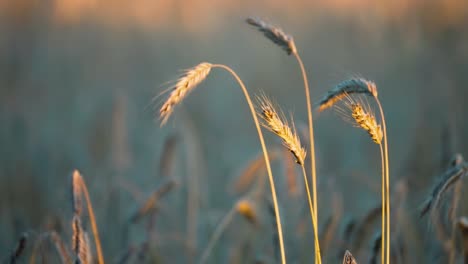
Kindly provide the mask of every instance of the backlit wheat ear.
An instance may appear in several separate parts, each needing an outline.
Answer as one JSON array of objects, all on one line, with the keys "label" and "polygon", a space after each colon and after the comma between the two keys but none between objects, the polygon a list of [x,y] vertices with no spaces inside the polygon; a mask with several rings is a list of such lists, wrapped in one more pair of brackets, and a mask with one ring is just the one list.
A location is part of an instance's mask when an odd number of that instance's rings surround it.
[{"label": "backlit wheat ear", "polygon": [[[73,241],[79,241],[76,239],[80,239],[79,234],[82,233],[80,217],[81,207],[81,195],[84,195],[88,211],[89,220],[93,234],[96,248],[97,255],[97,259],[99,264],[104,264],[104,259],[101,246],[97,225],[95,216],[88,190],[85,183],[83,178],[78,170],[74,170],[72,177],[72,188],[74,217],[73,224],[73,233],[74,231]],[[76,231],[78,235],[75,236]],[[81,261],[86,261],[85,259]]]},{"label": "backlit wheat ear", "polygon": [[285,33],[279,28],[269,24],[261,20],[261,19],[249,17],[246,20],[247,23],[257,28],[261,32],[269,39],[276,44],[284,49],[289,56],[293,53],[298,53],[294,42],[293,37]]},{"label": "backlit wheat ear", "polygon": [[355,103],[351,105],[352,116],[356,123],[363,129],[368,132],[368,133],[371,138],[376,144],[380,145],[382,142],[383,135],[381,127],[377,122],[373,114],[365,110],[360,103]]},{"label": "backlit wheat ear", "polygon": [[177,82],[172,89],[172,91],[167,99],[160,109],[160,113],[161,125],[165,124],[172,113],[175,106],[181,102],[188,93],[192,90],[208,76],[212,67],[212,64],[204,62],[190,69],[186,70],[185,74],[179,78]]},{"label": "backlit wheat ear", "polygon": [[270,100],[267,97],[263,96],[257,98],[259,102],[261,111],[259,114],[264,121],[262,124],[263,126],[274,133],[281,138],[285,147],[293,154],[296,159],[296,162],[301,165],[304,165],[304,161],[306,156],[306,151],[301,145],[299,138],[293,126],[292,130],[284,117],[280,117],[278,113],[274,108]]},{"label": "backlit wheat ear", "polygon": [[350,251],[346,250],[345,255],[344,253],[343,262],[341,263],[346,264],[357,264],[357,263],[355,259],[351,253]]},{"label": "backlit wheat ear", "polygon": [[366,94],[376,98],[378,95],[376,84],[374,82],[361,78],[351,78],[353,79],[346,80],[340,83],[331,90],[320,100],[318,104],[319,106],[318,110],[322,111],[331,107],[344,98],[351,94]]},{"label": "backlit wheat ear", "polygon": [[84,238],[84,233],[81,222],[80,218],[78,215],[74,215],[72,222],[72,250],[78,263],[83,263],[83,261],[86,261],[86,257],[84,260],[82,259],[83,255],[84,252],[81,251],[86,248],[83,244],[87,243],[86,242]]}]

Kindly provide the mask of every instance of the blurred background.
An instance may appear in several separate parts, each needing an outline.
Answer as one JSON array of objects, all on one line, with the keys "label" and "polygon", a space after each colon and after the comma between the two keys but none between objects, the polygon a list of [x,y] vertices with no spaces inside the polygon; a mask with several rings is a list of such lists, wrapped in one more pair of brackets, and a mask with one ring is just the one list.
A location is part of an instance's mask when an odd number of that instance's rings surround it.
[{"label": "blurred background", "polygon": [[[402,180],[409,191],[406,206],[409,213],[415,215],[438,175],[443,172],[454,153],[468,154],[468,125],[466,121],[468,90],[468,2],[456,0],[411,0],[379,1],[363,0],[297,1],[127,0],[0,0],[0,234],[0,257],[7,256],[22,233],[27,231],[33,237],[46,230],[56,230],[68,244],[71,231],[70,175],[73,169],[80,169],[88,186],[96,211],[105,254],[110,263],[114,262],[128,246],[145,240],[145,228],[137,225],[127,232],[123,231],[129,217],[138,207],[164,180],[161,164],[166,142],[172,138],[176,145],[170,173],[180,183],[161,206],[156,227],[159,241],[151,246],[163,263],[186,262],[190,255],[180,254],[188,235],[197,256],[204,248],[214,227],[241,194],[232,189],[242,168],[259,153],[260,147],[245,99],[233,78],[218,69],[186,99],[163,128],[159,126],[157,108],[166,96],[157,97],[183,70],[204,61],[229,65],[237,72],[253,95],[264,91],[287,113],[292,112],[298,128],[305,125],[307,118],[302,79],[297,62],[244,22],[247,16],[257,16],[280,27],[293,36],[308,72],[312,101],[316,102],[337,83],[353,76],[361,76],[376,82],[387,119],[392,187]],[[379,202],[380,166],[379,151],[364,132],[343,121],[332,111],[314,115],[321,222],[333,213],[330,193],[339,195],[342,216],[359,217]],[[231,258],[237,241],[245,241],[250,227],[244,223],[223,237],[210,260],[217,264]],[[282,164],[274,164],[281,207],[305,207],[305,200],[290,201]],[[270,219],[265,217],[253,251],[269,256],[272,252]],[[285,223],[291,259],[300,259],[301,251],[294,247],[293,223]],[[271,149],[281,144],[269,133],[266,139]],[[426,228],[416,240],[423,244],[429,235]],[[191,176],[194,182],[196,191],[190,190]]]}]

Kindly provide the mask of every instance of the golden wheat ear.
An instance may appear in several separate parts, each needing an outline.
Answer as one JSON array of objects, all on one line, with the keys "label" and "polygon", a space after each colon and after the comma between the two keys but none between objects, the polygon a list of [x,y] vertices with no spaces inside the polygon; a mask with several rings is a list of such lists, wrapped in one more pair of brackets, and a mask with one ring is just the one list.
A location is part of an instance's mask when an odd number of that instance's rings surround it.
[{"label": "golden wheat ear", "polygon": [[258,114],[263,120],[262,125],[282,139],[283,144],[294,156],[297,164],[303,165],[305,160],[306,154],[305,150],[301,144],[298,136],[295,129],[290,127],[288,123],[285,119],[283,114],[278,114],[273,105],[271,101],[265,96],[257,97],[260,107],[260,111]]},{"label": "golden wheat ear", "polygon": [[167,99],[162,106],[159,111],[161,123],[161,126],[165,124],[172,113],[175,106],[182,102],[186,95],[187,95],[199,84],[206,79],[209,74],[212,67],[212,64],[205,62],[203,62],[192,68],[185,71],[185,74],[180,77],[177,82],[172,88],[172,91]]}]

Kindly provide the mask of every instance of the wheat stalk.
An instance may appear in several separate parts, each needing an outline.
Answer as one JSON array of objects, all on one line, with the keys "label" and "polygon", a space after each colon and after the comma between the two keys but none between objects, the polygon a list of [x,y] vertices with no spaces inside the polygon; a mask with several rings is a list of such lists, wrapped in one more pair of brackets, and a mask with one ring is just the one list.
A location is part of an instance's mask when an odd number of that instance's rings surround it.
[{"label": "wheat stalk", "polygon": [[349,95],[354,94],[366,94],[376,98],[378,94],[376,86],[374,82],[361,78],[352,78],[342,82],[337,85],[332,89],[320,100],[318,104],[319,106],[318,110],[322,111],[331,107],[341,100]]},{"label": "wheat stalk", "polygon": [[175,85],[172,87],[172,91],[167,99],[160,109],[160,113],[161,125],[164,125],[166,123],[173,111],[175,106],[179,104],[198,84],[205,80],[209,73],[212,67],[210,63],[203,62],[192,68],[185,71],[185,74],[179,78]]},{"label": "wheat stalk", "polygon": [[[267,149],[264,140],[262,131],[256,114],[255,109],[249,94],[243,82],[236,72],[226,65],[218,64],[203,63],[188,72],[199,72],[195,69],[201,69],[198,74],[194,73],[188,74],[180,79],[178,83],[183,84],[180,86],[176,85],[173,91],[162,107],[160,111],[161,125],[165,124],[173,110],[173,107],[180,102],[193,87],[204,79],[205,79],[209,72],[213,68],[217,68],[225,70],[233,76],[239,85],[245,97],[251,113],[254,123],[256,127],[259,139],[263,152],[268,175],[273,202],[276,214],[277,226],[278,233],[279,235],[282,263],[286,263],[286,257],[284,247],[284,242],[282,230],[282,226],[280,217],[275,185]],[[190,79],[192,81],[187,81],[186,79]]]},{"label": "wheat stalk", "polygon": [[284,49],[287,53],[289,55],[297,52],[297,50],[294,42],[293,37],[283,32],[283,30],[270,24],[269,24],[262,20],[258,18],[249,17],[246,20],[247,23],[257,28],[261,32],[269,39],[277,45]]},{"label": "wheat stalk", "polygon": [[[382,168],[382,232],[382,257],[381,262],[390,264],[390,205],[389,180],[390,176],[389,171],[388,146],[386,128],[385,118],[382,106],[378,96],[376,84],[363,78],[353,78],[342,82],[327,93],[319,103],[319,111],[322,111],[335,105],[346,97],[349,100],[346,106],[350,109],[354,120],[358,126],[367,131],[373,141],[379,145]],[[378,106],[382,123],[382,127],[377,123],[373,113],[359,103],[352,100],[349,94],[362,94],[371,96],[375,101]]]},{"label": "wheat stalk", "polygon": [[[302,59],[298,52],[293,39],[290,35],[286,34],[278,28],[270,25],[259,19],[248,18],[247,22],[256,27],[275,43],[287,51],[288,55],[293,54],[299,65],[303,79],[307,108],[309,131],[310,155],[312,183],[314,211],[314,221],[318,226],[318,210],[317,187],[317,179],[315,161],[315,146],[313,122],[312,106],[310,96],[310,92],[307,75]],[[316,262],[319,261],[316,257]]]}]

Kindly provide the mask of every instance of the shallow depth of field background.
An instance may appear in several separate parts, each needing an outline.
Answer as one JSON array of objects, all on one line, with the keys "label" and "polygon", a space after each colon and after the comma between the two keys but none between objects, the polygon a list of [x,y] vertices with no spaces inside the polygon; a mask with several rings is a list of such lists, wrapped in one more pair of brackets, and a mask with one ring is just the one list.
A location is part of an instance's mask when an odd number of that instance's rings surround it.
[{"label": "shallow depth of field background", "polygon": [[[468,155],[468,103],[468,2],[451,0],[414,1],[287,1],[196,1],[26,0],[0,0],[0,234],[0,257],[5,256],[13,247],[21,233],[56,229],[68,244],[71,231],[70,173],[76,168],[82,172],[89,188],[97,215],[105,256],[111,264],[125,249],[123,226],[138,205],[138,197],[144,199],[164,181],[159,172],[162,145],[168,137],[175,134],[178,140],[174,168],[170,174],[181,182],[178,188],[163,199],[156,229],[159,241],[154,250],[165,263],[187,261],[183,241],[187,232],[186,221],[187,179],[190,174],[198,174],[200,187],[197,250],[202,251],[214,226],[239,196],[231,188],[241,168],[261,150],[244,97],[233,79],[225,72],[217,70],[178,107],[165,127],[159,128],[156,108],[164,96],[153,102],[152,98],[171,85],[182,70],[204,61],[227,64],[239,74],[253,95],[263,91],[287,112],[292,112],[298,128],[307,121],[302,79],[296,61],[244,22],[247,16],[258,16],[280,27],[293,36],[308,71],[313,103],[340,81],[353,76],[362,76],[376,82],[387,119],[392,184],[404,178],[408,188],[407,211],[415,215],[435,179],[443,170],[454,152]],[[315,115],[316,150],[319,181],[319,213],[322,224],[330,213],[332,192],[342,197],[343,218],[361,215],[380,202],[380,162],[378,149],[363,131],[354,128],[330,111]],[[211,260],[219,264],[229,259],[231,248],[248,236],[251,227],[239,217],[216,247]],[[304,207],[306,199],[289,204],[284,170],[277,164],[274,169],[281,207]],[[264,254],[272,253],[270,219],[265,215],[263,229],[255,231]],[[293,257],[304,246],[293,237],[294,228],[286,223],[287,251]],[[426,220],[414,223],[426,230],[414,240],[420,243],[418,254],[432,237]],[[129,242],[138,244],[144,236],[144,225],[131,226]],[[278,140],[268,133],[267,140],[270,147],[279,146]],[[287,223],[288,216],[285,212],[282,216]]]}]

